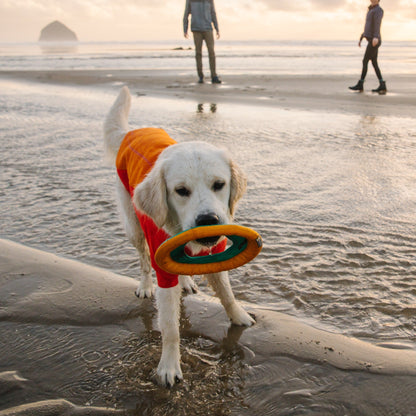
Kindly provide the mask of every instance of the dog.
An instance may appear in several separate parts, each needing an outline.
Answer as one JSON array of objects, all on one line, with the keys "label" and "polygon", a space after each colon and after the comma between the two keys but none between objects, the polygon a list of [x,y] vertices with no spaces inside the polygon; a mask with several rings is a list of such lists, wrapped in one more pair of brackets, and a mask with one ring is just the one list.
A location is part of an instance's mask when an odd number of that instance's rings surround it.
[{"label": "dog", "polygon": [[[104,142],[107,154],[116,162],[117,171],[116,184],[119,209],[128,239],[138,251],[143,276],[135,294],[140,298],[153,297],[152,268],[156,271],[158,286],[156,293],[156,302],[158,313],[158,322],[162,337],[162,353],[157,369],[157,377],[163,386],[171,387],[183,379],[180,363],[179,332],[180,300],[181,292],[196,293],[197,287],[191,276],[176,276],[162,271],[154,261],[154,254],[158,246],[169,237],[193,227],[204,225],[228,224],[232,222],[237,202],[246,191],[246,177],[225,151],[205,142],[194,142],[176,143],[163,129],[151,128],[129,130],[128,123],[131,101],[129,89],[125,86],[121,90],[106,118],[104,125]],[[209,284],[220,300],[231,322],[236,325],[251,326],[255,321],[236,301],[229,282],[228,271],[206,275]],[[188,243],[187,248],[193,255],[224,250],[226,237],[210,237]]]}]

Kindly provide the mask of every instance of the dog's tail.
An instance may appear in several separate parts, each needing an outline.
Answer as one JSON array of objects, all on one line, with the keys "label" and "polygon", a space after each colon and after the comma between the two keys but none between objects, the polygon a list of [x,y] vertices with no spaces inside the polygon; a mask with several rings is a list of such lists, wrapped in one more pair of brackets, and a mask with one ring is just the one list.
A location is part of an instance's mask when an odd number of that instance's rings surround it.
[{"label": "dog's tail", "polygon": [[130,92],[127,86],[124,86],[121,90],[118,96],[110,110],[104,122],[104,143],[106,155],[108,160],[114,163],[121,143],[124,137],[129,130],[128,119],[131,103],[131,97]]}]

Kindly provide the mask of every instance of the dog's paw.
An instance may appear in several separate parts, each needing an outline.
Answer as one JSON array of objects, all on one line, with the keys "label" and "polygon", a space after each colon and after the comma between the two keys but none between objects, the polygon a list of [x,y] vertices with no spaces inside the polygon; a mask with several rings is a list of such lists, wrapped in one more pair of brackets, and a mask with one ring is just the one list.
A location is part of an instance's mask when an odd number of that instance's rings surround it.
[{"label": "dog's paw", "polygon": [[154,288],[152,283],[148,284],[143,284],[143,281],[136,290],[135,293],[136,296],[141,299],[148,298],[152,298],[154,294]]},{"label": "dog's paw", "polygon": [[190,294],[197,293],[198,289],[197,285],[194,281],[192,277],[188,276],[181,276],[183,275],[179,276],[179,283],[181,287],[183,292]]},{"label": "dog's paw", "polygon": [[249,315],[241,306],[236,303],[229,309],[228,313],[230,320],[231,318],[232,323],[236,325],[249,327],[256,323],[252,316]]},{"label": "dog's paw", "polygon": [[172,364],[167,365],[161,361],[157,369],[158,380],[160,384],[164,387],[168,387],[169,388],[173,387],[177,383],[183,380],[183,375],[181,370],[179,361],[175,362],[172,366]]}]

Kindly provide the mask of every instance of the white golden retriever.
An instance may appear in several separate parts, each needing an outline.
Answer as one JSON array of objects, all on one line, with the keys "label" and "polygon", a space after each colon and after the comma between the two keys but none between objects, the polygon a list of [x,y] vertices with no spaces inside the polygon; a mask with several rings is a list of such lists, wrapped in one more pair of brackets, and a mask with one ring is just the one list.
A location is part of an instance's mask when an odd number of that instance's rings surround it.
[{"label": "white golden retriever", "polygon": [[[159,286],[156,292],[159,325],[162,337],[162,354],[157,370],[162,385],[172,386],[183,378],[180,365],[179,334],[180,298],[182,290],[188,293],[196,292],[197,287],[191,276],[181,276],[168,280],[161,278],[152,257],[155,249],[149,239],[149,234],[156,233],[151,230],[147,232],[141,217],[150,218],[152,223],[164,233],[169,236],[199,225],[226,224],[232,221],[236,203],[246,189],[246,179],[238,167],[223,150],[204,142],[191,142],[176,144],[162,129],[141,129],[129,131],[128,120],[131,98],[128,88],[124,86],[105,120],[104,129],[104,139],[107,152],[115,160],[119,175],[116,184],[121,214],[128,238],[138,251],[143,275],[136,294],[140,298],[151,297],[154,292],[152,281],[152,265],[156,271]],[[227,271],[206,276],[209,283],[219,298],[230,320],[236,325],[251,326],[255,321],[236,301],[232,292]],[[130,156],[126,157],[124,152],[131,150],[131,142],[138,135],[144,135],[151,141],[161,135],[173,142],[161,151],[153,164],[145,154],[146,148],[142,151],[133,149],[135,159]],[[215,246],[224,239],[214,237],[191,242],[188,247],[192,253],[196,254]],[[138,184],[131,181],[135,171],[143,162],[151,167]],[[120,166],[123,162],[137,165],[132,167]]]}]

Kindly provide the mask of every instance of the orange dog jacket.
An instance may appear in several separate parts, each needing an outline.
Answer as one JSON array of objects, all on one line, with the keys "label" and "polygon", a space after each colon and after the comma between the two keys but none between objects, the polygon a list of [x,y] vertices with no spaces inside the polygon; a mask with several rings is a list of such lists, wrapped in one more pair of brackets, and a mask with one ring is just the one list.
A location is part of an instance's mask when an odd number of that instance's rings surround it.
[{"label": "orange dog jacket", "polygon": [[[157,159],[162,151],[169,146],[177,143],[163,129],[153,128],[145,128],[132,131],[127,133],[122,142],[116,160],[116,164],[117,172],[124,186],[132,198],[136,186],[141,183],[153,167]],[[158,228],[152,219],[140,211],[135,206],[135,211],[146,239],[149,249],[152,266],[156,273],[159,287],[164,288],[175,287],[178,283],[178,275],[173,275],[162,270],[156,263],[154,259],[155,253],[160,245],[171,236],[162,229]],[[212,248],[211,252],[216,253],[224,251],[226,247],[226,240]],[[197,255],[205,255],[209,254],[209,250],[205,250]]]}]

